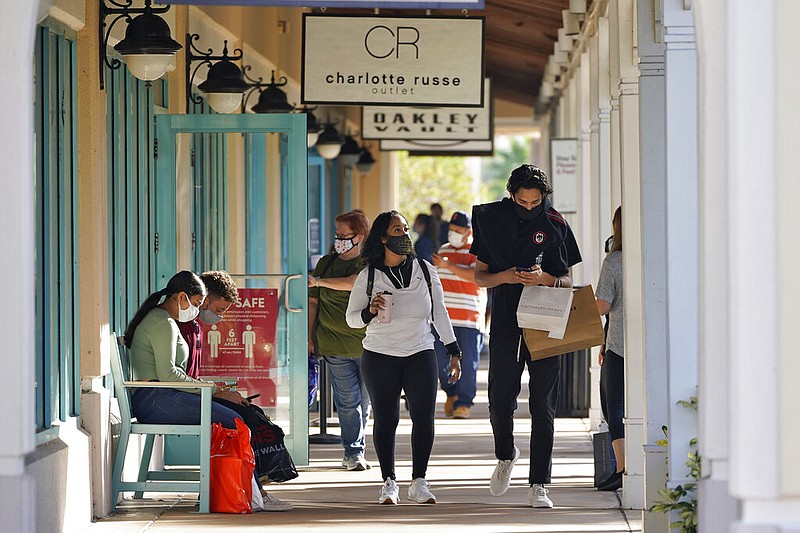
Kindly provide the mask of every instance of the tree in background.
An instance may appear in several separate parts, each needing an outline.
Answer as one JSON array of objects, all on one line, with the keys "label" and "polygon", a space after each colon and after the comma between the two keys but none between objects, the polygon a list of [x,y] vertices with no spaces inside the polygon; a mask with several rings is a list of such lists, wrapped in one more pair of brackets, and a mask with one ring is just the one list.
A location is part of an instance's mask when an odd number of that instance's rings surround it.
[{"label": "tree in background", "polygon": [[506,196],[506,183],[512,171],[519,166],[526,163],[530,163],[530,138],[522,136],[515,136],[511,137],[500,137],[496,140],[493,158],[483,158],[481,171],[482,181],[485,188],[485,201],[496,201]]},{"label": "tree in background", "polygon": [[399,211],[408,218],[410,225],[418,213],[428,214],[432,203],[437,202],[442,205],[445,219],[455,210],[470,212],[473,205],[481,201],[478,182],[468,170],[464,157],[421,157],[409,156],[407,152],[399,152],[398,157],[399,183]]},{"label": "tree in background", "polygon": [[512,170],[525,163],[530,163],[530,137],[519,135],[515,136],[498,136],[495,140],[494,157],[481,158],[480,180],[474,179],[474,172],[470,172],[466,157],[448,157],[444,156],[428,157],[409,156],[408,152],[398,152],[399,186],[399,209],[409,220],[410,225],[418,213],[428,214],[430,205],[435,202],[442,204],[445,219],[449,218],[453,211],[460,210],[470,213],[474,204],[499,200],[505,196],[505,187]]}]

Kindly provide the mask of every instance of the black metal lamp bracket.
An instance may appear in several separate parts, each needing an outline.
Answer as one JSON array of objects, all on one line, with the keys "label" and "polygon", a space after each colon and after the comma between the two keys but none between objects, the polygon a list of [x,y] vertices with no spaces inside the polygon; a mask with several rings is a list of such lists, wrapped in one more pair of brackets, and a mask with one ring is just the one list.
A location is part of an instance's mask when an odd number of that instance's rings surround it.
[{"label": "black metal lamp bracket", "polygon": [[248,75],[248,71],[252,69],[250,65],[245,65],[242,70],[243,76],[247,81],[250,86],[244,98],[242,109],[242,113],[246,113],[247,106],[247,102],[251,94],[257,91],[252,90],[257,88],[261,91],[261,88],[270,86],[281,87],[288,84],[288,80],[285,76],[281,76],[278,80],[278,82],[275,81],[275,71],[272,69],[271,76],[271,81],[266,83],[264,82],[262,77],[255,79]]},{"label": "black metal lamp bracket", "polygon": [[[210,68],[213,61],[227,60],[234,61],[243,59],[243,49],[235,48],[232,55],[228,55],[227,39],[223,41],[223,50],[222,55],[214,55],[213,49],[209,48],[207,52],[203,52],[194,45],[194,41],[199,41],[200,34],[192,34],[186,33],[186,113],[189,113],[191,107],[201,105],[203,100],[201,96],[193,94],[192,88],[194,79],[201,66],[206,65]],[[197,64],[192,70],[192,62]]]},{"label": "black metal lamp bracket", "polygon": [[[120,19],[125,18],[129,24],[132,19],[131,14],[143,14],[147,13],[158,14],[166,13],[170,9],[169,5],[162,7],[152,7],[152,0],[144,0],[144,7],[140,8],[132,8],[133,0],[99,0],[99,22],[100,69],[99,73],[101,91],[105,89],[105,75],[104,71],[106,67],[111,70],[115,70],[119,69],[122,63],[118,58],[112,58],[109,60],[107,52],[108,41],[113,28]],[[113,15],[114,17],[110,24],[106,24],[106,18]]]}]

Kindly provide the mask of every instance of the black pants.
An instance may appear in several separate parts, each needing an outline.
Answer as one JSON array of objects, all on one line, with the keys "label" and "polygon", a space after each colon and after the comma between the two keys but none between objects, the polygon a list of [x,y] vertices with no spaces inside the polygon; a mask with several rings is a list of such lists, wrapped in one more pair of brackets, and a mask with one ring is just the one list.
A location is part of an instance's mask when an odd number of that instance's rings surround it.
[{"label": "black pants", "polygon": [[516,329],[511,332],[492,332],[490,339],[490,358],[488,392],[489,396],[489,411],[494,437],[496,457],[501,461],[513,458],[514,439],[513,434],[513,416],[518,405],[517,400],[521,387],[522,370],[527,366],[529,375],[529,408],[532,419],[530,446],[531,453],[529,477],[529,484],[545,484],[551,482],[552,455],[554,435],[554,421],[560,369],[560,355],[533,362],[521,336],[521,330]]},{"label": "black pants", "polygon": [[604,418],[608,424],[611,441],[624,438],[624,358],[612,351],[606,350],[605,355],[601,369],[600,384],[601,406]]},{"label": "black pants", "polygon": [[362,372],[372,404],[374,420],[373,433],[373,441],[381,469],[382,479],[395,479],[395,437],[400,415],[400,403],[401,391],[405,391],[412,423],[411,443],[412,451],[412,479],[425,477],[434,439],[434,418],[437,387],[437,363],[434,350],[430,349],[405,357],[395,357],[365,350],[362,359]]}]

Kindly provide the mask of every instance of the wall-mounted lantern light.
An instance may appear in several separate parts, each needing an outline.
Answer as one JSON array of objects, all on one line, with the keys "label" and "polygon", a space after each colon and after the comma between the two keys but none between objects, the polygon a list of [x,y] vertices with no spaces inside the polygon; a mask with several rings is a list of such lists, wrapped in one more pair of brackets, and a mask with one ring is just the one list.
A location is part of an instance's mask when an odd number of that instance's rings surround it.
[{"label": "wall-mounted lantern light", "polygon": [[[284,76],[280,77],[277,83],[275,79],[275,71],[271,71],[271,81],[265,84],[260,77],[256,80],[248,76],[247,72],[251,67],[247,64],[243,70],[244,77],[247,79],[249,87],[259,89],[259,98],[257,103],[253,106],[252,111],[256,113],[289,113],[294,111],[294,106],[288,103],[288,99],[286,93],[279,88],[288,84],[288,79]],[[246,103],[250,95],[255,91],[251,91],[245,98],[245,105],[244,109],[246,112]]]},{"label": "wall-mounted lantern light", "polygon": [[313,112],[318,107],[303,106],[299,106],[294,109],[299,113],[305,113],[307,122],[307,147],[310,148],[316,145],[322,128]]},{"label": "wall-mounted lantern light", "polygon": [[[121,62],[115,58],[109,59],[107,53],[108,40],[113,27],[120,19],[125,18],[128,24],[124,39],[113,48],[123,56],[124,61],[133,76],[141,80],[149,82],[158,79],[174,66],[176,53],[183,47],[171,37],[169,25],[158,15],[169,10],[170,6],[154,8],[151,0],[144,0],[144,8],[132,8],[133,0],[99,0],[100,22],[99,26],[100,66],[100,88],[104,90],[104,67],[115,70],[120,68]],[[105,24],[108,16],[115,16],[109,25]]]},{"label": "wall-mounted lantern light", "polygon": [[356,166],[359,171],[362,175],[368,174],[373,167],[375,163],[375,161],[370,151],[367,146],[364,146],[361,151]]},{"label": "wall-mounted lantern light", "polygon": [[361,148],[356,141],[351,135],[347,134],[344,138],[344,142],[339,153],[339,159],[342,164],[347,167],[353,167],[357,162],[361,153]]},{"label": "wall-mounted lantern light", "polygon": [[[233,62],[242,59],[242,49],[235,49],[232,55],[228,54],[227,39],[223,43],[223,50],[222,55],[214,55],[213,50],[209,48],[207,52],[202,52],[194,46],[193,41],[197,41],[201,37],[197,34],[186,34],[186,112],[189,113],[192,107],[202,104],[202,97],[193,93],[192,88],[194,79],[200,67],[204,65],[208,65],[208,72],[205,80],[198,87],[207,97],[209,105],[216,113],[226,114],[234,112],[241,103],[243,94],[249,89],[249,85],[245,82],[240,68]],[[197,64],[192,70],[192,63]]]},{"label": "wall-mounted lantern light", "polygon": [[335,159],[339,154],[345,141],[333,125],[336,123],[329,120],[323,125],[323,129],[318,138],[316,145],[318,151],[321,157],[328,160]]}]

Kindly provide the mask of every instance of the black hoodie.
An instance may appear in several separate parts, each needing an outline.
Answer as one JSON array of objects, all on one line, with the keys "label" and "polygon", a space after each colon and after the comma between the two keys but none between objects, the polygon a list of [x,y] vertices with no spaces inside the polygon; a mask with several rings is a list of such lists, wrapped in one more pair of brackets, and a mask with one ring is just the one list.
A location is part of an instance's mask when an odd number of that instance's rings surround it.
[{"label": "black hoodie", "polygon": [[[542,214],[530,221],[523,220],[514,212],[514,201],[509,197],[500,201],[486,204],[474,205],[472,219],[474,240],[470,251],[480,261],[488,265],[490,272],[495,273],[514,267],[533,267],[541,254],[541,270],[555,276],[564,276],[570,267],[582,261],[579,249],[571,229],[561,214],[552,207],[548,198],[542,200]],[[516,311],[523,286],[519,284],[503,284],[493,289],[492,306],[492,319],[503,317],[513,318],[513,327],[518,327],[516,321]]]}]

